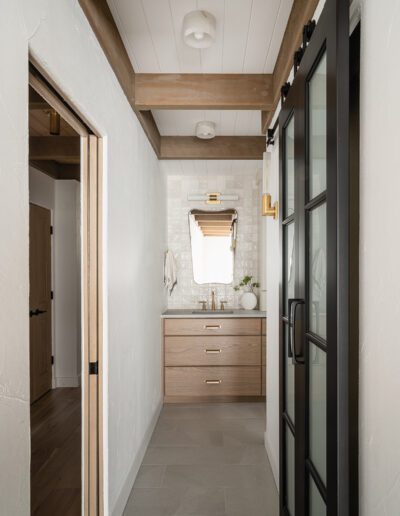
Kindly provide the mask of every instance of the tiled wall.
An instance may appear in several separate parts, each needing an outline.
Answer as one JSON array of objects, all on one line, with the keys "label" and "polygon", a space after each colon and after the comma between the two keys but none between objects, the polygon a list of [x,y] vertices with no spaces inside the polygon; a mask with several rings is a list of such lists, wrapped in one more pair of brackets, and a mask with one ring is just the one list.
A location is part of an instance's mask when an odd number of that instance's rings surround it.
[{"label": "tiled wall", "polygon": [[[260,180],[263,162],[251,161],[171,161],[162,163],[163,172],[167,175],[167,215],[168,247],[175,255],[178,271],[178,283],[168,298],[168,308],[199,308],[199,300],[210,300],[212,290],[216,290],[218,303],[222,299],[228,301],[227,307],[239,308],[240,292],[235,292],[233,286],[247,273],[258,279],[258,225],[260,221]],[[238,194],[239,201],[223,202],[217,209],[235,208],[238,212],[238,223],[237,246],[235,256],[234,283],[230,285],[212,284],[199,285],[194,282],[193,278],[188,218],[188,212],[192,209],[211,209],[203,202],[188,201],[188,194],[198,194],[208,192],[219,192],[227,194]]]}]

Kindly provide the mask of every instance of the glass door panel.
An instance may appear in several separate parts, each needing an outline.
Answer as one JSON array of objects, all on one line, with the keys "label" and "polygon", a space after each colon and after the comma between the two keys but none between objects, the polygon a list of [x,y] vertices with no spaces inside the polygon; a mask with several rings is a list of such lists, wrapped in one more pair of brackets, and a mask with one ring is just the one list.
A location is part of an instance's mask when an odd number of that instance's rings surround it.
[{"label": "glass door panel", "polygon": [[326,411],[327,407],[326,402],[326,352],[311,342],[309,342],[309,444],[309,456],[322,481],[326,486],[326,460],[327,456],[326,441]]},{"label": "glass door panel", "polygon": [[308,273],[309,281],[309,327],[312,332],[326,340],[326,303],[327,281],[327,251],[326,228],[326,205],[325,203],[312,210],[309,216],[309,254],[308,259],[309,269]]},{"label": "glass door panel", "polygon": [[284,231],[285,264],[284,265],[284,315],[288,316],[288,300],[294,297],[295,289],[295,234],[294,221],[285,226]]},{"label": "glass door panel", "polygon": [[327,512],[326,511],[326,507],[325,503],[320,494],[311,476],[310,477],[310,482],[309,491],[310,489],[309,504],[310,508],[309,512],[309,516],[326,516]]},{"label": "glass door panel", "polygon": [[308,92],[309,98],[309,153],[310,157],[309,162],[309,198],[311,199],[315,197],[326,189],[326,156],[327,142],[326,138],[327,134],[326,117],[327,109],[326,100],[326,53],[325,51],[309,82]]},{"label": "glass door panel", "polygon": [[285,152],[285,188],[284,217],[285,219],[293,214],[295,209],[294,202],[295,167],[294,152],[294,117],[292,116],[285,130],[285,140],[284,144]]},{"label": "glass door panel", "polygon": [[285,377],[285,406],[286,412],[293,424],[295,423],[295,369],[292,358],[290,357],[289,346],[289,328],[287,324],[284,325],[285,355],[286,362]]}]

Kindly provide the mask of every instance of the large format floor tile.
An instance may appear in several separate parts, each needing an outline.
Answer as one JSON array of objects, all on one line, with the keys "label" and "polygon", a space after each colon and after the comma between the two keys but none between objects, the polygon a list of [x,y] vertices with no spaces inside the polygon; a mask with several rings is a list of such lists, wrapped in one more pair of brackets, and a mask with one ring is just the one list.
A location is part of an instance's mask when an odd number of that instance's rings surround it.
[{"label": "large format floor tile", "polygon": [[166,405],[163,409],[125,509],[125,516],[278,516],[278,496],[273,476],[264,447],[265,407],[262,403],[219,404]]}]

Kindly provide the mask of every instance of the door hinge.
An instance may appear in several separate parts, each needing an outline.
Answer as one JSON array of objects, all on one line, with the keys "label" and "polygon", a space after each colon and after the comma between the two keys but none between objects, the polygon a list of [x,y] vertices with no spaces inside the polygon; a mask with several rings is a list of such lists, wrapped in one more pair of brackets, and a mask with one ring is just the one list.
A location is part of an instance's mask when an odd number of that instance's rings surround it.
[{"label": "door hinge", "polygon": [[54,298],[54,292],[52,289],[51,292],[50,297],[52,301]]},{"label": "door hinge", "polygon": [[98,375],[98,361],[94,362],[90,362],[89,365],[89,374],[92,375]]},{"label": "door hinge", "polygon": [[52,355],[51,358],[51,364],[54,365],[54,355]]},{"label": "door hinge", "polygon": [[52,224],[50,227],[50,235],[53,235],[54,233],[54,228]]}]

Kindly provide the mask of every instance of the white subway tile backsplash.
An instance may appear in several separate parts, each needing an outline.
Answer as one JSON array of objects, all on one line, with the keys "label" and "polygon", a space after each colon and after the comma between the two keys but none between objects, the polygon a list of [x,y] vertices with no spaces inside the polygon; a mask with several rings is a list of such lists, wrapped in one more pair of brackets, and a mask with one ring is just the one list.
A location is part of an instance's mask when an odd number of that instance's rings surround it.
[{"label": "white subway tile backsplash", "polygon": [[[178,282],[172,293],[168,298],[168,308],[198,308],[200,300],[210,300],[211,290],[215,290],[217,294],[217,301],[226,300],[229,308],[238,308],[241,293],[234,291],[233,287],[246,274],[252,275],[258,281],[258,226],[260,219],[260,195],[259,182],[257,176],[260,172],[261,166],[260,162],[254,162],[253,170],[248,164],[243,169],[243,173],[238,166],[233,174],[229,169],[224,173],[218,173],[218,163],[213,163],[203,175],[182,174],[181,165],[178,161],[175,175],[172,161],[168,164],[167,183],[167,211],[168,247],[174,253],[177,264]],[[188,214],[191,209],[211,209],[203,202],[187,201],[188,194],[212,192],[213,191],[239,195],[239,201],[225,202],[217,209],[235,208],[238,212],[238,223],[237,246],[235,258],[234,280],[233,284],[227,285],[215,284],[199,285],[194,282],[193,277],[188,219]],[[197,170],[193,165],[192,170]]]}]

